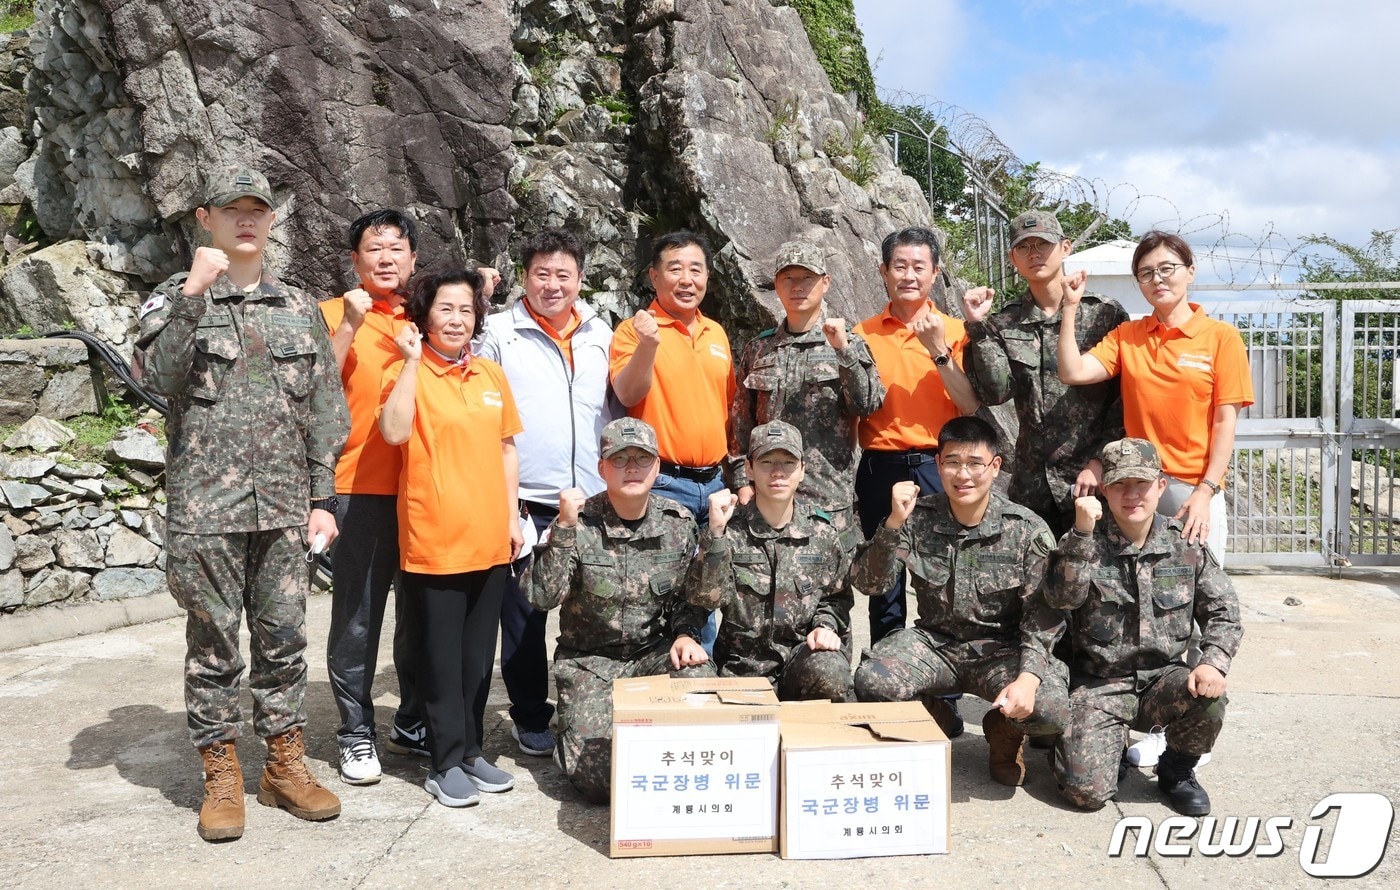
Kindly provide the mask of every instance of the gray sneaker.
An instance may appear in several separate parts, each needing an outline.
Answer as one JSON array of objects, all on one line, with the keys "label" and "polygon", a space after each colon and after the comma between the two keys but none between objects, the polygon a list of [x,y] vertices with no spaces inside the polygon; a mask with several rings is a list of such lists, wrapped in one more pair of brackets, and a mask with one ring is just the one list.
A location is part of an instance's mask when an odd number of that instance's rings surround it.
[{"label": "gray sneaker", "polygon": [[512,775],[491,764],[482,757],[478,756],[463,763],[462,768],[469,780],[481,791],[490,793],[510,791],[514,785],[514,780]]},{"label": "gray sneaker", "polygon": [[527,755],[536,756],[549,756],[555,748],[555,736],[547,728],[540,731],[521,730],[518,726],[513,725],[511,730],[512,736],[518,743],[520,750]]},{"label": "gray sneaker", "polygon": [[467,776],[461,767],[452,767],[442,774],[430,772],[424,787],[431,794],[442,804],[449,807],[465,807],[477,804],[480,799],[476,786]]}]

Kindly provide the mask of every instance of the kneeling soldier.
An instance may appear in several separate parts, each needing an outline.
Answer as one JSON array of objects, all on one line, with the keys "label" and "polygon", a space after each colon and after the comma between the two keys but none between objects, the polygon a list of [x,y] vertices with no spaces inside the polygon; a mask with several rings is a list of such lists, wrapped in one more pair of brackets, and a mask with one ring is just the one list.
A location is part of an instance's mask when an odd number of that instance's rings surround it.
[{"label": "kneeling soldier", "polygon": [[1046,524],[1032,510],[1012,503],[991,491],[1001,464],[995,429],[978,417],[961,417],[948,421],[939,432],[938,469],[945,492],[919,498],[917,482],[894,483],[891,513],[856,559],[852,572],[853,586],[868,596],[890,590],[901,564],[909,570],[919,609],[915,627],[895,631],[867,651],[855,674],[855,691],[860,701],[908,701],[920,696],[970,692],[994,704],[983,718],[991,778],[1011,787],[1024,782],[1023,736],[1058,734],[1068,715],[1065,667],[1050,652],[1063,630],[1063,615],[1047,607],[1040,593],[1047,557],[1054,543]]},{"label": "kneeling soldier", "polygon": [[[1045,589],[1048,604],[1072,611],[1070,721],[1056,756],[1056,771],[1067,799],[1084,809],[1098,809],[1115,796],[1128,729],[1164,725],[1167,746],[1158,763],[1159,786],[1177,812],[1194,817],[1209,814],[1210,800],[1193,773],[1200,756],[1210,751],[1223,725],[1228,670],[1242,638],[1237,596],[1223,571],[1205,546],[1186,542],[1179,523],[1155,512],[1166,485],[1156,447],[1146,440],[1129,438],[1108,444],[1103,450],[1103,490],[1113,518],[1098,524],[1103,509],[1094,497],[1077,498],[1075,526],[1060,542]],[[1200,663],[1192,670],[1185,662],[1194,620],[1202,629]]]},{"label": "kneeling soldier", "polygon": [[763,676],[774,682],[782,700],[819,699],[852,700],[850,659],[840,637],[848,628],[852,596],[847,580],[848,561],[830,515],[795,497],[804,476],[803,443],[799,430],[778,420],[753,429],[745,466],[755,497],[740,507],[734,494],[725,490],[711,495],[707,530],[701,534],[699,554],[692,564],[686,594],[691,605],[724,611],[714,651],[718,673],[727,676]]},{"label": "kneeling soldier", "polygon": [[554,668],[558,700],[557,754],[571,783],[591,802],[607,803],[610,798],[612,686],[614,679],[669,673],[673,676],[712,676],[699,637],[706,613],[686,604],[683,595],[684,576],[696,545],[695,520],[688,509],[650,492],[659,470],[655,433],[648,424],[633,417],[610,422],[601,433],[599,470],[607,491],[586,499],[578,488],[561,491],[559,513],[548,531],[546,542],[538,547],[529,587],[530,602],[541,611],[562,605]]}]

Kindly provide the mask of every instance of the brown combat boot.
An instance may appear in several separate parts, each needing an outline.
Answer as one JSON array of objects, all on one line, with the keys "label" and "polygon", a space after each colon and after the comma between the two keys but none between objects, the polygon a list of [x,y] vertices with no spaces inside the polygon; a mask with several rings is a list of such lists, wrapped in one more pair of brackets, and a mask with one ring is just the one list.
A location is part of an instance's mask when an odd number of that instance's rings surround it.
[{"label": "brown combat boot", "polygon": [[330,819],[340,815],[340,802],[337,796],[320,784],[307,768],[303,760],[305,751],[302,730],[296,726],[281,735],[267,738],[268,751],[266,767],[260,781],[257,800],[261,805],[282,808],[299,818],[314,821]]},{"label": "brown combat boot", "polygon": [[203,763],[205,794],[199,817],[198,835],[207,841],[239,839],[244,831],[245,815],[242,773],[233,741],[215,743],[200,750]]},{"label": "brown combat boot", "polygon": [[993,780],[1004,785],[1014,787],[1023,784],[1025,776],[1025,766],[1022,754],[1024,734],[1006,718],[998,708],[986,711],[982,721],[985,738],[989,745],[989,771]]}]

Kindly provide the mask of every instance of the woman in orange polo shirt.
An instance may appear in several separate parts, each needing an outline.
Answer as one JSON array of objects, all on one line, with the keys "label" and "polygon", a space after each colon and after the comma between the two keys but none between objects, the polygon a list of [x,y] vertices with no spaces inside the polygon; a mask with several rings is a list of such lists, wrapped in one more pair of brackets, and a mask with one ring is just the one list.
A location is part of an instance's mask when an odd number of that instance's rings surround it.
[{"label": "woman in orange polo shirt", "polygon": [[1227,521],[1222,489],[1233,451],[1238,412],[1255,401],[1246,350],[1238,329],[1207,316],[1199,305],[1188,302],[1188,288],[1194,280],[1194,261],[1191,249],[1180,236],[1153,230],[1145,235],[1134,252],[1132,268],[1144,296],[1155,310],[1148,317],[1122,323],[1088,352],[1081,354],[1072,332],[1085,281],[1069,281],[1062,308],[1059,366],[1060,379],[1067,384],[1093,384],[1121,374],[1126,435],[1149,440],[1157,446],[1169,484],[1158,511],[1182,520],[1186,539],[1206,544],[1218,561],[1223,561]]},{"label": "woman in orange polo shirt", "polygon": [[477,803],[478,791],[497,792],[513,788],[513,777],[482,757],[484,711],[491,680],[501,603],[509,567],[523,544],[516,517],[518,465],[513,436],[523,431],[503,368],[470,352],[470,340],[481,332],[487,309],[482,277],[473,270],[450,268],[421,278],[405,305],[409,322],[395,339],[404,360],[387,370],[379,422],[384,441],[401,448],[403,458],[398,500],[400,552],[404,592],[416,602],[422,630],[420,677],[433,768],[424,787],[444,805],[459,807]]}]

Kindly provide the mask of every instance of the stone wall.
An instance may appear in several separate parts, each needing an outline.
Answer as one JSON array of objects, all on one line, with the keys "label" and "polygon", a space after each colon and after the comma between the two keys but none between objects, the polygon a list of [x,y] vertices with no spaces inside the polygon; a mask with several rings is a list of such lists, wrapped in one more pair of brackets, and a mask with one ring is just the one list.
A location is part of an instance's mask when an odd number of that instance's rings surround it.
[{"label": "stone wall", "polygon": [[[65,449],[76,438],[71,428],[37,414],[0,442],[0,614],[54,604],[148,596],[165,591],[164,519],[165,501],[161,485],[164,463],[164,448],[150,432],[140,428],[125,429],[105,447],[102,461],[81,460]],[[14,341],[0,341],[1,350]]]},{"label": "stone wall", "polygon": [[76,340],[50,339],[22,340],[0,339],[0,425],[19,424],[38,414],[51,418],[66,419],[82,414],[97,414],[105,401],[105,379],[101,371],[90,367],[88,348]]}]

